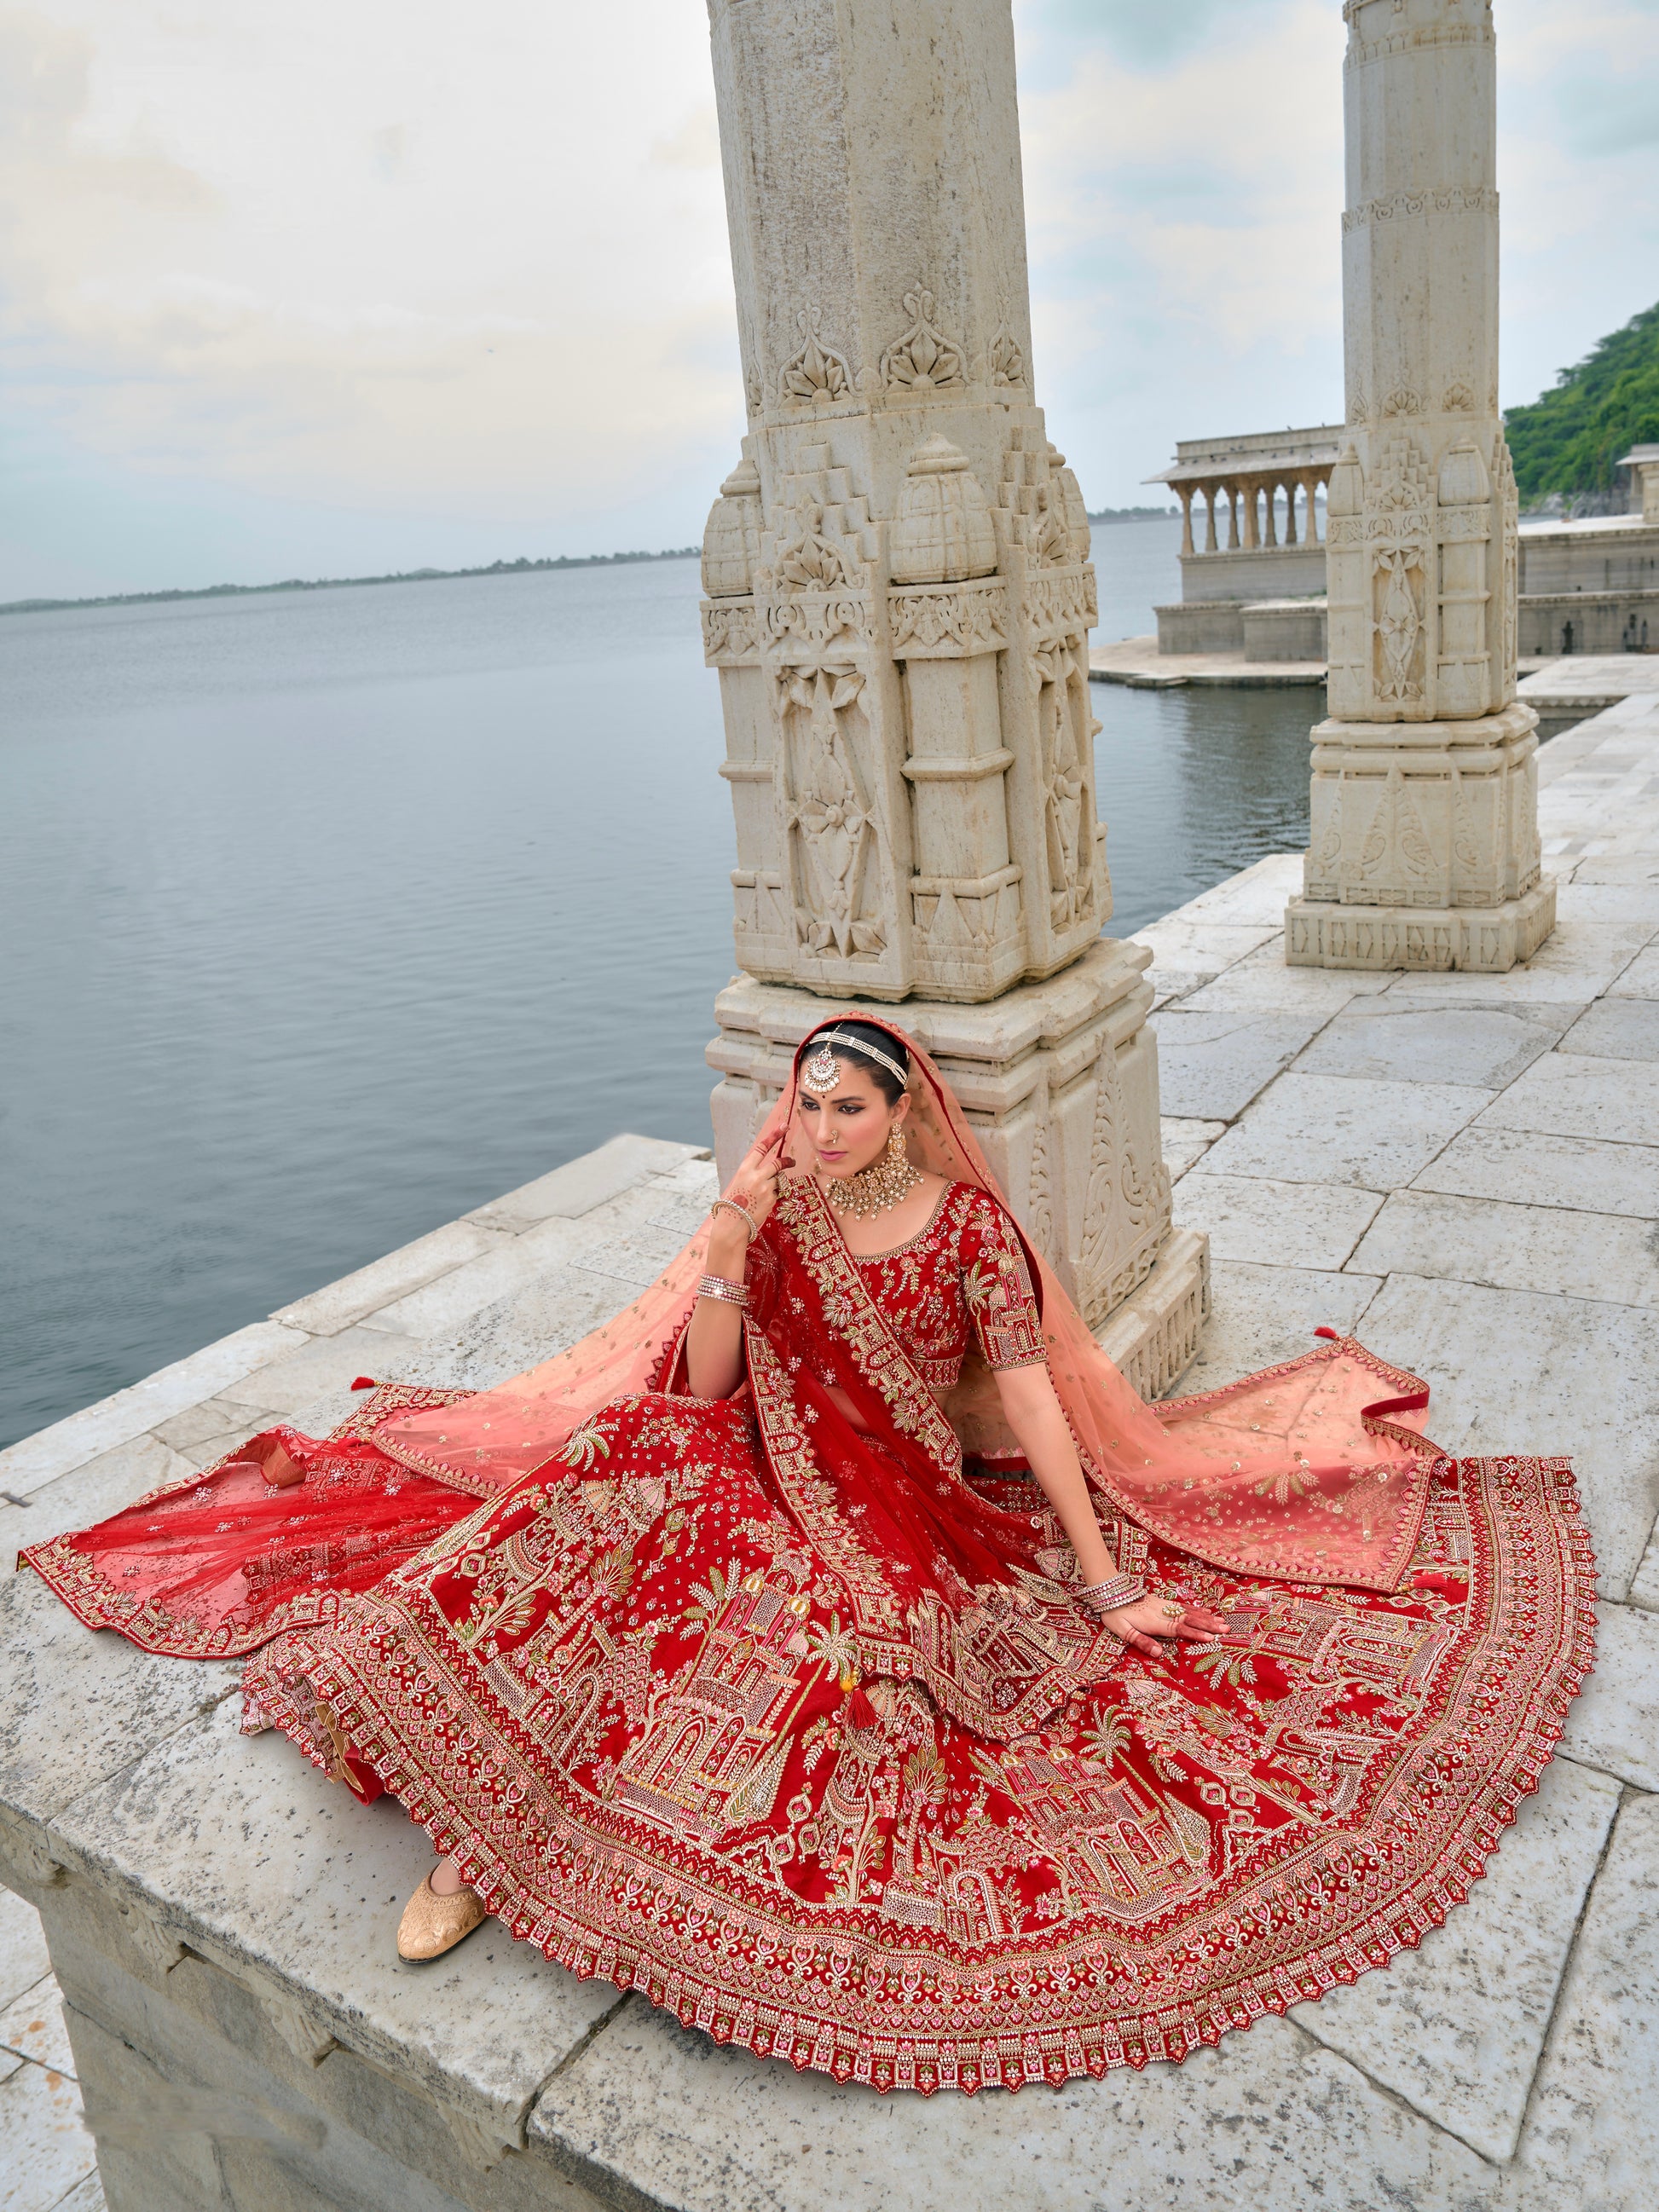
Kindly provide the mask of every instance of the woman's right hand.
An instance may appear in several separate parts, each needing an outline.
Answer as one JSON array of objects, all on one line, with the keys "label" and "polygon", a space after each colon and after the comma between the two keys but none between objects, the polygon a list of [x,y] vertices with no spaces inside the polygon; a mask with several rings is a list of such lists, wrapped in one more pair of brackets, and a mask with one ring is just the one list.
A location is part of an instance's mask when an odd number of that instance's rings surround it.
[{"label": "woman's right hand", "polygon": [[[757,1231],[770,1214],[776,1200],[785,1133],[781,1130],[769,1138],[758,1139],[741,1162],[722,1195],[742,1207]],[[714,1273],[730,1273],[730,1261],[736,1259],[735,1275],[740,1279],[750,1237],[740,1219],[723,1207],[714,1212],[710,1233],[709,1258]]]}]

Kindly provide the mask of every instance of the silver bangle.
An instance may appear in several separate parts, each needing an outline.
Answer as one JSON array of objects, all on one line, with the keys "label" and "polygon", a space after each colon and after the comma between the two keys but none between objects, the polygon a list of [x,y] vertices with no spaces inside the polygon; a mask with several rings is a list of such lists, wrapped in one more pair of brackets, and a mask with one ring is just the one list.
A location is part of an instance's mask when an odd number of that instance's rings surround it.
[{"label": "silver bangle", "polygon": [[1079,1601],[1097,1615],[1123,1608],[1138,1601],[1146,1595],[1146,1588],[1143,1580],[1133,1575],[1119,1574],[1095,1584],[1080,1588],[1075,1594]]},{"label": "silver bangle", "polygon": [[713,1201],[710,1209],[711,1214],[723,1208],[734,1213],[744,1223],[749,1240],[751,1243],[759,1233],[759,1225],[747,1209],[740,1201],[722,1195]]},{"label": "silver bangle", "polygon": [[700,1298],[705,1297],[743,1308],[748,1307],[749,1291],[746,1284],[736,1284],[719,1276],[706,1274],[699,1281],[696,1295]]}]

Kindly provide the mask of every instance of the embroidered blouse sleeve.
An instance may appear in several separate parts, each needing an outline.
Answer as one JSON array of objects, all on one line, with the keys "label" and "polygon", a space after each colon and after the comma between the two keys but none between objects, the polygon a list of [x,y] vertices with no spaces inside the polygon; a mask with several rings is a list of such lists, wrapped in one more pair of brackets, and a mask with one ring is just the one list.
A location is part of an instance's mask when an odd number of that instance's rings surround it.
[{"label": "embroidered blouse sleeve", "polygon": [[963,1292],[981,1352],[991,1370],[1002,1370],[1041,1363],[1046,1358],[1037,1305],[1023,1250],[1011,1223],[994,1202],[986,1198],[974,1206],[962,1233],[959,1249]]}]

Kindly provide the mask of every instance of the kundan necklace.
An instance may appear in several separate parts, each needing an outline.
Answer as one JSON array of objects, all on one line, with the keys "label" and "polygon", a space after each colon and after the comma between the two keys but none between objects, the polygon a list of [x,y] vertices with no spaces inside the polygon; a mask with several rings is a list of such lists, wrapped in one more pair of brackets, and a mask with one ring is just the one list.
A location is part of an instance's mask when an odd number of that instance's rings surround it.
[{"label": "kundan necklace", "polygon": [[826,1195],[834,1212],[860,1219],[871,1218],[895,1207],[923,1183],[923,1176],[910,1162],[900,1128],[894,1127],[884,1152],[871,1166],[846,1179],[830,1179],[825,1187]]}]

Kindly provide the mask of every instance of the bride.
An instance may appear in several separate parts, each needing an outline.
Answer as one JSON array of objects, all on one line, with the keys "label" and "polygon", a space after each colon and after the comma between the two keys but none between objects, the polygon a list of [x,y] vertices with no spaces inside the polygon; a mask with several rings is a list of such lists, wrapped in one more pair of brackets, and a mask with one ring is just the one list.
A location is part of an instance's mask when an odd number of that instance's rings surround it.
[{"label": "bride", "polygon": [[880,2087],[1015,2086],[1172,2057],[1383,1964],[1460,1901],[1546,1763],[1589,1662],[1593,1565],[1565,1462],[1448,1460],[1420,1434],[1425,1387],[1345,1340],[1224,1389],[1148,1408],[1115,1371],[1007,1210],[948,1085],[901,1030],[864,1014],[821,1024],[797,1050],[793,1082],[702,1231],[648,1292],[585,1343],[487,1394],[382,1387],[328,1440],[272,1430],[220,1468],[24,1555],[84,1620],[181,1656],[246,1652],[246,1727],[276,1727],[364,1801],[392,1792],[443,1854],[403,1913],[402,1955],[439,1957],[490,1915],[574,1972],[635,1989],[721,2040]]}]

